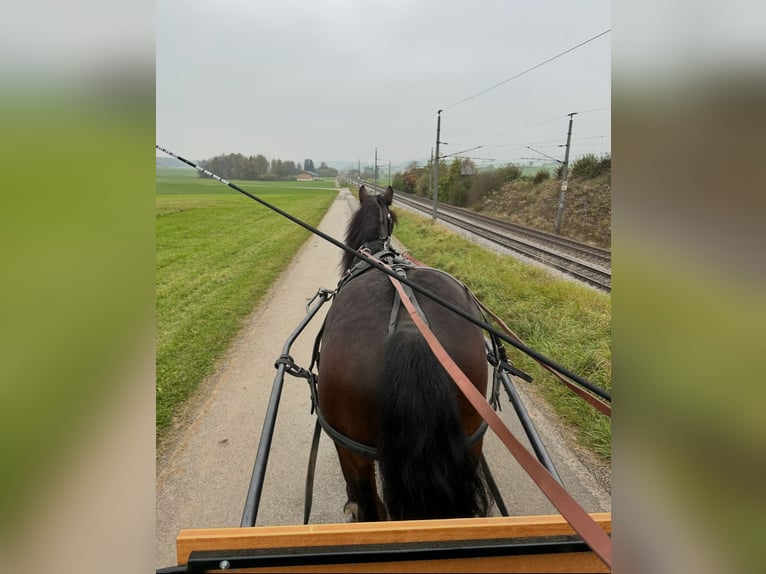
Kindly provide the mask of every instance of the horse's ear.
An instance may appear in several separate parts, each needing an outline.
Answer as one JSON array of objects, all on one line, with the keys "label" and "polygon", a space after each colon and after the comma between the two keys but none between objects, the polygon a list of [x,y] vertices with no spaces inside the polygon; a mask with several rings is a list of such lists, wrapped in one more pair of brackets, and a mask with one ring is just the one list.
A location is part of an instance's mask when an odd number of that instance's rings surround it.
[{"label": "horse's ear", "polygon": [[381,195],[386,205],[389,206],[392,204],[394,191],[392,187],[389,185],[385,192]]},{"label": "horse's ear", "polygon": [[364,201],[368,196],[367,190],[366,189],[364,185],[361,185],[358,192],[359,198],[360,203]]}]

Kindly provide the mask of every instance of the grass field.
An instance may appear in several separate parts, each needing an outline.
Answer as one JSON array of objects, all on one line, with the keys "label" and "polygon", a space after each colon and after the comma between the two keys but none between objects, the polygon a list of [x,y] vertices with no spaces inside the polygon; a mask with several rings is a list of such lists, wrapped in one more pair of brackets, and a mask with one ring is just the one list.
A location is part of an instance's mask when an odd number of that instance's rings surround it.
[{"label": "grass field", "polygon": [[[195,170],[178,168],[162,168],[157,171],[156,202],[156,415],[157,436],[160,440],[178,408],[211,370],[242,325],[242,321],[256,306],[308,236],[308,232],[241,194],[214,180],[197,178]],[[334,181],[302,182],[232,182],[314,226],[318,223],[335,197]]]},{"label": "grass field", "polygon": [[[513,258],[493,253],[423,218],[401,210],[400,221],[394,234],[419,259],[431,266],[445,270],[463,281],[488,308],[492,310],[532,348],[604,389],[611,390],[611,300],[609,296],[567,280],[557,278],[537,266],[522,263]],[[574,394],[530,358],[506,344],[508,355],[512,362],[530,374],[565,422],[573,428],[582,444],[606,459],[611,457],[611,421]]]},{"label": "grass field", "polygon": [[[242,319],[251,312],[309,234],[265,208],[216,181],[197,178],[195,171],[171,168],[157,171],[157,270],[156,293],[157,325],[157,430],[159,438],[171,422],[174,412],[212,368],[242,325]],[[417,258],[459,277],[531,347],[605,389],[611,390],[611,297],[554,276],[539,268],[483,249],[425,219],[400,211],[400,224],[394,233]],[[510,360],[533,376],[536,383],[584,445],[608,460],[611,455],[611,420],[595,411],[530,359],[507,345]],[[237,182],[244,188],[312,224],[317,224],[336,194],[331,181],[310,182]]]}]

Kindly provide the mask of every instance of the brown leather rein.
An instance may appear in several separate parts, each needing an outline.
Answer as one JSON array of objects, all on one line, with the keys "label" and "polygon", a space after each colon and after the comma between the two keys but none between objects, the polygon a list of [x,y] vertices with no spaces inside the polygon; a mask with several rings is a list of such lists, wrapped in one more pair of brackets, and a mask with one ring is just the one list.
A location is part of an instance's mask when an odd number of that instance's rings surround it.
[{"label": "brown leather rein", "polygon": [[[611,405],[574,384],[556,371],[541,361],[536,361],[539,365],[547,370],[572,391],[605,415],[611,417]],[[503,330],[508,335],[518,341],[523,343],[522,339],[512,330],[508,327],[504,321],[488,308],[479,300],[475,298],[475,300],[482,310],[496,322]],[[418,260],[407,253],[403,253],[403,257],[420,267],[427,267],[424,263]]]},{"label": "brown leather rein", "polygon": [[510,431],[486,400],[452,359],[427,325],[412,303],[401,283],[389,274],[389,279],[398,293],[412,320],[422,334],[432,351],[466,398],[492,429],[536,484],[599,558],[611,569],[611,539],[606,533],[582,508]]}]

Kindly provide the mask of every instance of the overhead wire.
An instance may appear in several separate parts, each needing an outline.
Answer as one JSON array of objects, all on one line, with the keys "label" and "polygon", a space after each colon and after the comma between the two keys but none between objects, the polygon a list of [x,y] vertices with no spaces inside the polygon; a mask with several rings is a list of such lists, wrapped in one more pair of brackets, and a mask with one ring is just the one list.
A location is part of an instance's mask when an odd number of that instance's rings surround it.
[{"label": "overhead wire", "polygon": [[552,57],[521,72],[494,85],[443,108],[445,111],[468,101],[486,93],[499,87],[532,71],[565,55],[589,43],[610,32],[610,28]]},{"label": "overhead wire", "polygon": [[[519,146],[534,145],[542,147],[563,147],[559,140],[547,140],[543,141],[520,143],[489,144],[483,146],[489,148],[502,147]],[[602,139],[611,137],[611,133],[606,135],[586,136],[574,138],[570,139],[572,143],[579,142],[586,140]]]},{"label": "overhead wire", "polygon": [[[533,128],[538,127],[568,117],[568,114],[564,114],[542,121],[531,124],[509,131],[479,139],[471,140],[471,143],[476,143],[480,141],[484,142],[501,137],[507,136]],[[549,140],[545,142],[508,143],[500,144],[483,143],[482,146],[488,148],[517,147],[529,145],[544,145],[555,140]],[[577,112],[580,115],[602,111],[611,109],[611,106],[604,106],[602,107],[584,110]],[[582,137],[575,138],[571,141],[580,141],[584,139],[610,138],[611,134],[606,135]],[[471,145],[467,143],[463,145]]]},{"label": "overhead wire", "polygon": [[[522,71],[515,75],[463,99],[449,105],[440,110],[443,111],[453,108],[499,87],[530,72],[543,66],[611,32],[610,28],[541,62]],[[409,135],[424,125],[433,118],[435,114],[430,114],[429,116],[400,136],[385,145],[389,145],[398,141]],[[524,128],[492,137],[498,137],[540,125],[566,117],[566,114]],[[578,112],[582,114],[610,109],[610,106]]]}]

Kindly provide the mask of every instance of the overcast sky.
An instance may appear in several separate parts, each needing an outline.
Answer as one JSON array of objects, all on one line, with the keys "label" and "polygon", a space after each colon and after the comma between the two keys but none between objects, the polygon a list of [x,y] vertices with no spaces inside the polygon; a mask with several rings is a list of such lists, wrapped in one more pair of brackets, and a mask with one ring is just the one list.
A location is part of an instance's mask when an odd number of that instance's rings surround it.
[{"label": "overcast sky", "polygon": [[464,0],[316,0],[310,1],[158,0],[156,28],[156,143],[194,161],[226,153],[258,154],[298,162],[310,157],[318,167],[320,161],[373,164],[376,146],[380,166],[427,160],[436,141],[437,110],[443,109],[441,127],[442,155],[482,146],[463,155],[505,163],[543,156],[525,147],[563,160],[569,113],[575,112],[571,156],[611,152],[611,32],[517,78],[511,78],[611,28],[610,2],[605,0],[566,1]]}]

